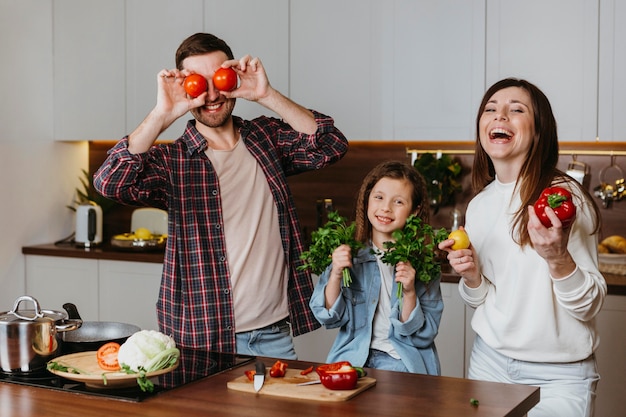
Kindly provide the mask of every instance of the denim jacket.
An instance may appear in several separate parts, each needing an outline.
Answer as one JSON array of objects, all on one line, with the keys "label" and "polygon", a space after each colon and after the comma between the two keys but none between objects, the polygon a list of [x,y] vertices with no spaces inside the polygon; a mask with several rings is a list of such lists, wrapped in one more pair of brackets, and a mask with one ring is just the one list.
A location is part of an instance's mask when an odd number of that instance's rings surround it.
[{"label": "denim jacket", "polygon": [[[327,357],[327,363],[346,360],[357,366],[364,366],[368,357],[372,337],[374,316],[380,295],[381,275],[375,256],[368,247],[359,251],[351,269],[352,282],[349,288],[341,287],[341,294],[330,309],[325,308],[325,288],[328,282],[331,266],[321,275],[309,304],[317,320],[328,329],[341,327]],[[417,305],[406,322],[400,322],[400,303],[396,296],[396,290],[392,292],[389,340],[409,372],[436,375],[440,375],[440,364],[434,341],[437,334],[443,310],[443,301],[440,288],[440,278],[430,281],[427,285],[416,279]]]}]

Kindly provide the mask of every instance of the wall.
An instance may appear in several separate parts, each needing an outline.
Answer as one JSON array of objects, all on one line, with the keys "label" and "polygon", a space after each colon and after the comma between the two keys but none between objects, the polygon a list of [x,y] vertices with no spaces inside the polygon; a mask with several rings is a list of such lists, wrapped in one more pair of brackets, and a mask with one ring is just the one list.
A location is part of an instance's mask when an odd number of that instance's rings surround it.
[{"label": "wall", "polygon": [[37,0],[1,0],[0,5],[0,53],[4,60],[0,68],[0,113],[2,118],[0,125],[0,192],[2,196],[0,227],[2,234],[0,245],[0,309],[7,312],[13,305],[14,300],[24,292],[24,260],[21,250],[22,246],[55,241],[69,235],[74,230],[72,213],[66,206],[72,203],[74,189],[78,184],[79,169],[87,167],[87,147],[85,143],[65,143],[53,141],[52,98],[52,52],[51,3]]}]

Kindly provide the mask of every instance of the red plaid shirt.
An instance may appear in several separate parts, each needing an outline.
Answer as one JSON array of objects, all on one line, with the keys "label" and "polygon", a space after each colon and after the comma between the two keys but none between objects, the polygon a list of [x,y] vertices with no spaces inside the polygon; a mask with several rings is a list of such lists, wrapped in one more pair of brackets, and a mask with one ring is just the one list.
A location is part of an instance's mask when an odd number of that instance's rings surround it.
[{"label": "red plaid shirt", "polygon": [[[236,352],[235,325],[228,263],[224,236],[219,181],[206,154],[207,142],[195,127],[195,120],[191,120],[181,138],[169,144],[156,144],[147,153],[134,155],[127,151],[128,138],[121,139],[109,152],[108,158],[94,175],[94,186],[102,195],[125,204],[157,207],[168,211],[169,218],[168,235],[157,312],[161,332],[172,335],[180,346],[226,352]],[[246,146],[264,171],[278,210],[281,239],[289,269],[288,292],[289,313],[294,335],[302,334],[320,327],[308,305],[313,287],[309,272],[297,270],[303,248],[301,229],[286,177],[306,171],[322,168],[341,159],[348,149],[348,141],[335,126],[332,118],[315,113],[318,129],[314,135],[301,134],[276,118],[260,117],[248,122],[234,116],[234,121]]]}]

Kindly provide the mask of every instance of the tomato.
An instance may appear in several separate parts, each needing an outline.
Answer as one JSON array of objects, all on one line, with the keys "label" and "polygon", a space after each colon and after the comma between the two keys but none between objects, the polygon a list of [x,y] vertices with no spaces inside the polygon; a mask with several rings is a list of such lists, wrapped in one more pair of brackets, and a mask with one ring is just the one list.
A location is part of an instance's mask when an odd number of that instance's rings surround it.
[{"label": "tomato", "polygon": [[100,347],[97,351],[96,355],[98,364],[100,368],[106,371],[116,371],[120,370],[120,366],[118,360],[118,353],[120,348],[120,344],[113,342],[109,342]]},{"label": "tomato", "polygon": [[231,68],[224,68],[220,67],[219,69],[215,71],[213,78],[213,83],[216,88],[221,91],[230,91],[234,89],[237,85],[237,75],[235,71]]},{"label": "tomato", "polygon": [[553,225],[545,212],[545,207],[551,207],[561,222],[563,228],[567,228],[574,221],[576,213],[576,206],[574,205],[570,191],[564,188],[555,186],[553,187],[549,187],[543,190],[539,198],[534,205],[535,212],[544,226],[549,228]]},{"label": "tomato", "polygon": [[195,98],[202,94],[203,92],[207,91],[208,85],[207,80],[202,76],[198,74],[191,74],[185,78],[184,83],[184,88],[187,93],[191,97]]},{"label": "tomato", "polygon": [[288,366],[288,364],[279,360],[277,360],[271,368],[269,373],[271,377],[284,377],[286,373],[286,369]]}]

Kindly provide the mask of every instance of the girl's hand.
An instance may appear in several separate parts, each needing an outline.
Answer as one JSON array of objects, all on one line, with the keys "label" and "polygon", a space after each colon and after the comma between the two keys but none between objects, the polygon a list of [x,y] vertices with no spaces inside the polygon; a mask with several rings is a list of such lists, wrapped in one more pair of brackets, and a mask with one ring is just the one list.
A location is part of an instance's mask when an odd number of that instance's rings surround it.
[{"label": "girl's hand", "polygon": [[396,265],[395,280],[396,283],[402,283],[402,291],[403,297],[415,295],[415,276],[416,272],[410,263],[404,262],[400,262]]},{"label": "girl's hand", "polygon": [[335,279],[342,280],[342,273],[344,268],[352,268],[352,260],[351,249],[349,245],[343,244],[338,247],[333,251],[332,258],[332,267],[330,275],[330,279]]}]

